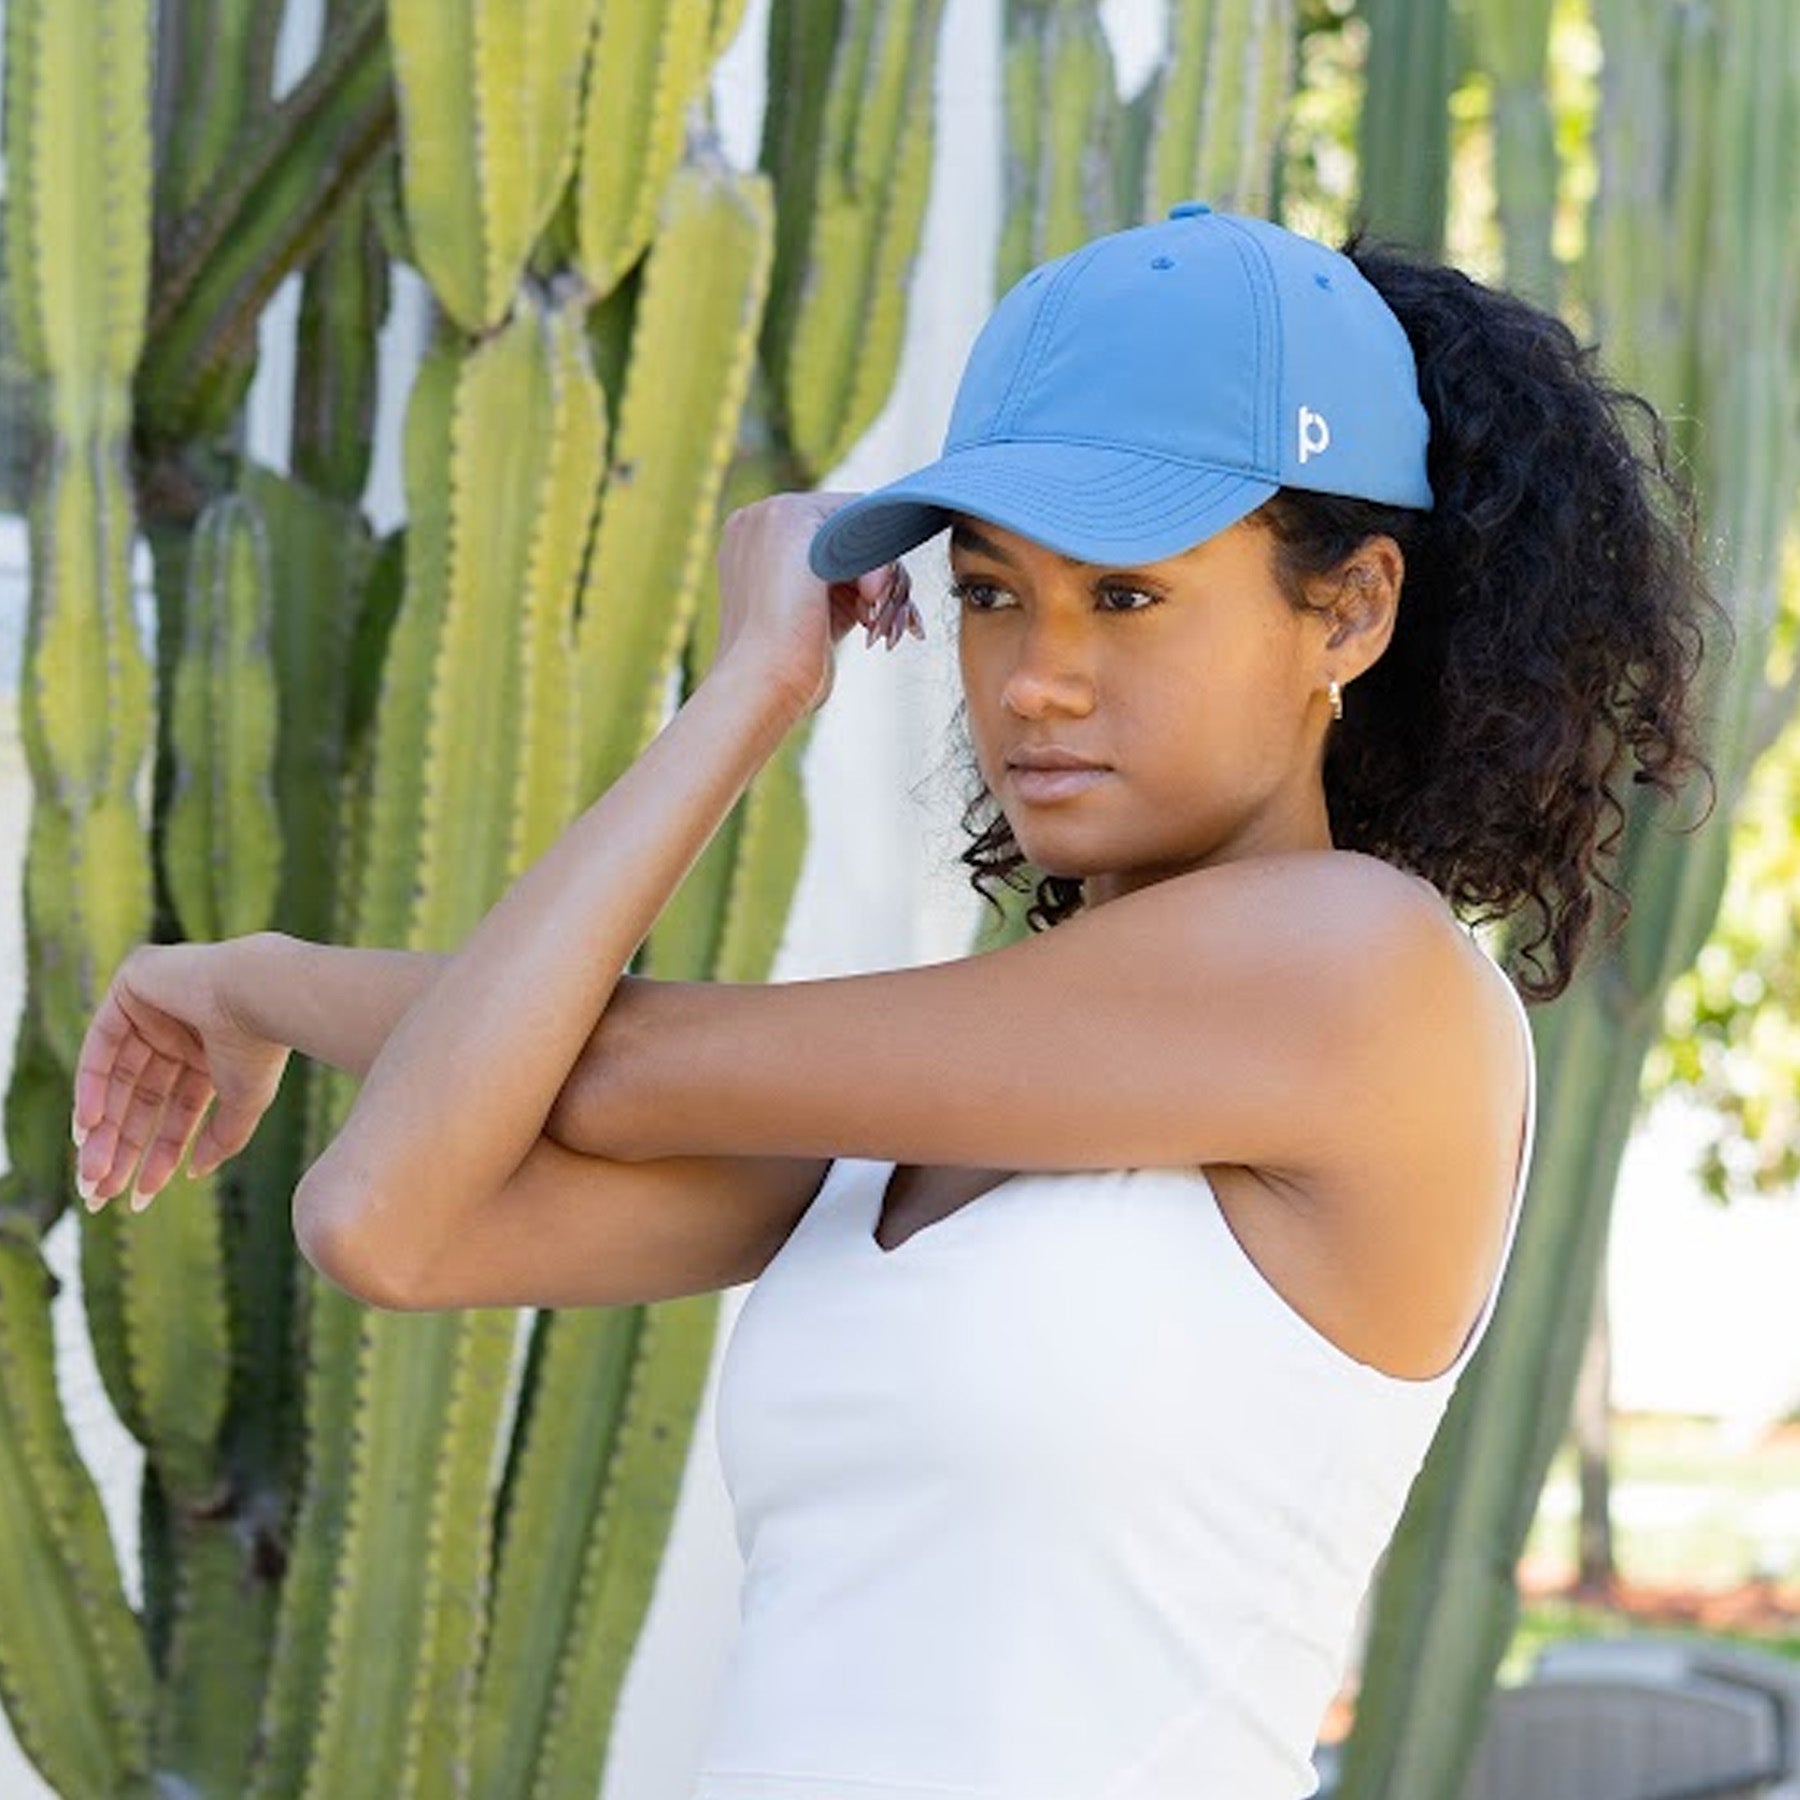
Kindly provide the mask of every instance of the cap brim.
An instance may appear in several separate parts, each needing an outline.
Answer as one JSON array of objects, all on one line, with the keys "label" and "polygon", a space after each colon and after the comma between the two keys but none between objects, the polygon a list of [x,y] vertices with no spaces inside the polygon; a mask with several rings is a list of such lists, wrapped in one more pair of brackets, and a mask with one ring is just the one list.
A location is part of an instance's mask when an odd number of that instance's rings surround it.
[{"label": "cap brim", "polygon": [[1016,440],[983,444],[952,452],[916,472],[855,499],[830,515],[811,540],[809,560],[814,573],[826,581],[844,581],[894,560],[948,527],[954,512],[984,519],[1071,557],[1094,563],[1137,564],[1173,556],[1239,521],[1278,491],[1279,483],[1232,472],[1083,443]]}]

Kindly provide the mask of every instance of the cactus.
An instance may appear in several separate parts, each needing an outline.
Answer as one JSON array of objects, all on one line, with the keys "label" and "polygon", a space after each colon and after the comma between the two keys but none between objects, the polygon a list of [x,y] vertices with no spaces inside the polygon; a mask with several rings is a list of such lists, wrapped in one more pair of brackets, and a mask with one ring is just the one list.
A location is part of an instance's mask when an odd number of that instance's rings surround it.
[{"label": "cactus", "polygon": [[[834,467],[873,421],[892,384],[899,353],[907,288],[923,222],[933,143],[932,65],[943,0],[841,0],[828,75],[821,81],[817,49],[792,27],[770,49],[786,44],[805,81],[795,105],[818,108],[783,130],[771,120],[764,158],[789,167],[798,150],[810,153],[806,231],[778,239],[774,296],[763,347],[779,391],[787,437],[806,471],[817,480]],[[771,56],[770,93],[787,93],[786,72]]]},{"label": "cactus", "polygon": [[1149,158],[1145,216],[1161,217],[1173,203],[1193,195],[1224,209],[1266,213],[1272,191],[1276,149],[1294,75],[1295,8],[1292,0],[1179,0],[1171,15],[1172,52],[1163,76]]},{"label": "cactus", "polygon": [[1009,0],[1004,17],[1005,62],[1002,227],[996,258],[996,283],[1004,291],[1036,264],[1067,251],[1116,222],[1112,187],[1113,139],[1118,108],[1112,53],[1094,8],[1074,0]]},{"label": "cactus", "polygon": [[637,0],[634,5],[602,0],[593,67],[581,119],[581,154],[577,185],[578,266],[597,294],[608,294],[649,244],[658,209],[685,142],[688,109],[699,94],[713,53],[713,24],[708,7],[691,0]]},{"label": "cactus", "polygon": [[[344,1124],[355,1090],[348,1075],[295,1066],[249,1148],[202,1185],[80,1221],[84,1298],[100,1374],[123,1424],[144,1446],[141,1614],[126,1605],[97,1502],[55,1407],[40,1236],[66,1205],[70,1154],[63,1116],[73,1051],[118,956],[149,936],[211,940],[268,926],[326,940],[449,949],[648,737],[673,692],[701,678],[715,631],[710,549],[721,508],[804,477],[767,344],[812,346],[766,306],[779,217],[789,298],[848,311],[873,293],[875,363],[827,399],[832,431],[855,433],[886,395],[924,192],[935,0],[892,37],[866,0],[810,14],[822,80],[805,182],[724,169],[703,136],[705,74],[742,19],[743,1],[571,0],[529,8],[333,0],[320,61],[281,102],[264,96],[272,19],[207,0],[161,0],[162,147],[151,174],[148,8],[139,0],[16,0],[8,13],[6,304],[44,429],[32,486],[34,590],[27,637],[26,747],[37,792],[27,890],[28,992],[5,1114],[11,1169],[0,1182],[0,1469],[18,1526],[0,1557],[0,1692],[28,1754],[71,1796],[592,1796],[622,1678],[646,1611],[713,1344],[715,1300],[537,1316],[524,1336],[505,1308],[422,1318],[364,1310],[294,1256],[287,1209],[296,1180]],[[746,793],[645,952],[659,972],[755,981],[768,973],[805,839],[797,733]],[[376,547],[357,506],[368,472],[374,341],[387,290],[378,244],[425,269],[441,314],[405,411],[406,527]],[[251,466],[235,449],[262,301],[305,271],[291,478]],[[153,547],[160,640],[154,670],[136,649],[124,557],[135,529]],[[828,160],[849,146],[881,179],[854,198]],[[138,813],[145,753],[154,752],[148,819]]]},{"label": "cactus", "polygon": [[1369,50],[1360,128],[1361,184],[1358,220],[1381,236],[1434,258],[1443,254],[1449,171],[1449,103],[1458,72],[1451,0],[1362,0],[1359,10],[1368,22]]},{"label": "cactus", "polygon": [[176,777],[165,820],[164,856],[184,935],[206,942],[263,929],[272,917],[284,857],[272,786],[276,725],[275,678],[271,655],[272,580],[267,533],[252,507],[238,496],[225,496],[208,508],[198,524],[185,613],[186,639],[174,677],[172,708]]},{"label": "cactus", "polygon": [[595,722],[583,749],[580,792],[589,798],[603,789],[655,733],[673,670],[692,618],[699,570],[746,387],[769,265],[770,203],[763,180],[694,164],[670,183],[665,216],[646,265],[631,338],[629,373],[612,448],[607,486],[582,595],[578,630],[581,688]]},{"label": "cactus", "polygon": [[1552,0],[1482,0],[1468,12],[1475,58],[1491,80],[1496,194],[1503,243],[1506,285],[1546,306],[1556,305],[1559,283],[1552,245],[1557,183],[1557,161],[1546,77]]},{"label": "cactus", "polygon": [[[506,314],[533,243],[548,220],[574,163],[583,70],[598,0],[465,0],[448,6],[432,0],[389,0],[388,17],[400,103],[405,204],[410,237],[421,268],[450,317],[471,335],[489,329]],[[608,14],[643,10],[611,7]]]},{"label": "cactus", "polygon": [[0,1534],[0,1695],[21,1745],[62,1795],[78,1800],[147,1793],[150,1716],[154,1691],[148,1655],[120,1588],[112,1546],[96,1490],[76,1450],[57,1402],[49,1308],[52,1278],[34,1248],[0,1238],[0,1490],[8,1499],[7,1530]]},{"label": "cactus", "polygon": [[[296,88],[264,116],[205,207],[165,226],[135,385],[135,419],[144,443],[162,448],[220,433],[242,402],[245,352],[262,309],[287,274],[303,266],[330,231],[333,219],[392,142],[397,116],[381,0],[361,0],[361,6],[326,41],[319,58]],[[169,0],[158,12],[166,16],[184,0]],[[176,457],[170,480],[181,480],[180,457]]]},{"label": "cactus", "polygon": [[[70,1065],[85,1027],[88,1002],[149,923],[149,857],[136,821],[134,787],[151,735],[152,687],[131,607],[128,563],[132,512],[127,457],[132,373],[141,344],[149,257],[148,8],[145,0],[25,1],[8,10],[6,144],[9,172],[6,248],[19,354],[41,384],[47,465],[28,514],[31,580],[20,704],[21,734],[37,797],[28,840],[25,885],[27,915],[43,938],[43,1019],[57,1058]],[[71,133],[58,121],[82,115],[95,55],[115,100],[107,133]]]}]

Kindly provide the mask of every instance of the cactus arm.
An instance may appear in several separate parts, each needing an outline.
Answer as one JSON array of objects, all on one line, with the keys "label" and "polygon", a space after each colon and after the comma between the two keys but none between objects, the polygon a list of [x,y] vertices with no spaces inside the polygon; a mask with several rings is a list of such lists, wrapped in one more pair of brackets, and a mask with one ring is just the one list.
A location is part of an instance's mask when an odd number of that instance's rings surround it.
[{"label": "cactus arm", "polygon": [[271,651],[273,598],[268,537],[261,519],[242,497],[230,494],[210,504],[197,524],[189,571],[182,650],[175,668],[171,736],[176,779],[163,825],[165,876],[185,937],[208,942],[265,929],[270,923],[281,878],[283,849],[272,781],[278,708]]},{"label": "cactus arm", "polygon": [[397,96],[405,215],[410,243],[435,296],[456,324],[472,334],[491,324],[510,296],[510,283],[498,284],[490,278],[499,257],[490,240],[492,231],[481,159],[481,105],[472,77],[477,48],[476,7],[470,3],[430,4],[425,0],[389,0],[388,17]]},{"label": "cactus arm", "polygon": [[775,221],[774,253],[761,337],[761,361],[776,394],[786,391],[788,361],[800,292],[807,275],[807,250],[821,169],[820,139],[836,53],[846,14],[841,0],[792,0],[791,4],[771,9],[768,26],[765,81],[767,93],[783,95],[783,105],[765,108],[759,163],[779,198]]},{"label": "cactus arm", "polygon": [[534,307],[524,304],[504,327],[463,359],[451,419],[447,584],[439,637],[424,673],[431,705],[423,748],[425,779],[414,833],[421,842],[412,875],[407,941],[420,948],[453,948],[491,905],[507,874],[511,806],[496,804],[490,796],[513,793],[520,745],[535,723],[521,711],[521,643],[517,602],[524,580],[534,512],[543,476],[551,397],[543,327]]},{"label": "cactus arm", "polygon": [[[497,1561],[491,1633],[480,1673],[471,1800],[510,1800],[535,1793],[535,1767],[573,1657],[581,1574],[591,1540],[600,1530],[608,1467],[641,1339],[638,1308],[598,1308],[544,1312],[536,1322],[529,1370],[506,1483],[504,1527]],[[594,1719],[606,1716],[602,1697],[590,1691],[582,1702]]]},{"label": "cactus arm", "polygon": [[664,193],[683,150],[688,107],[704,89],[711,45],[711,9],[697,0],[601,0],[593,69],[584,102],[577,188],[579,270],[598,296],[610,292],[651,241]]},{"label": "cactus arm", "polygon": [[1359,8],[1368,22],[1370,47],[1360,133],[1361,177],[1359,218],[1378,233],[1431,257],[1442,256],[1447,209],[1449,160],[1449,100],[1455,84],[1456,66],[1451,0],[1363,0]]},{"label": "cactus arm", "polygon": [[1489,76],[1492,89],[1496,197],[1503,243],[1506,285],[1547,305],[1555,305],[1559,286],[1552,246],[1557,187],[1557,163],[1546,79],[1552,0],[1480,0],[1468,10],[1476,60]]},{"label": "cactus arm", "polygon": [[389,272],[375,217],[374,171],[350,202],[304,276],[297,332],[290,465],[295,478],[307,487],[353,508],[360,500],[368,480],[374,434],[378,368],[377,337],[389,300]]},{"label": "cactus arm", "polygon": [[[354,1301],[306,1268],[301,1277],[305,1303],[306,1421],[305,1484],[280,1593],[275,1641],[259,1718],[259,1749],[247,1800],[287,1800],[301,1792],[312,1751],[318,1696],[331,1643],[335,1604],[334,1567],[345,1541],[356,1424],[358,1351],[363,1312]],[[356,1084],[331,1070],[311,1089],[317,1106],[309,1121],[308,1145],[321,1148],[331,1135],[322,1122],[347,1118]]]},{"label": "cactus arm", "polygon": [[615,1717],[619,1693],[646,1615],[688,1453],[716,1333],[718,1297],[712,1293],[672,1300],[639,1309],[638,1336],[618,1423],[609,1437],[608,1467],[581,1568],[569,1645],[573,1655],[561,1665],[531,1793],[532,1800],[588,1800],[595,1790],[609,1740],[587,1722],[597,1699],[604,1717]]},{"label": "cactus arm", "polygon": [[802,464],[817,478],[837,464],[872,422],[893,381],[905,318],[905,297],[928,194],[932,159],[934,50],[941,18],[941,0],[907,0],[894,4],[850,0],[850,19],[838,42],[820,137],[807,274],[799,293],[788,345],[784,399],[789,435]]},{"label": "cactus arm", "polygon": [[540,492],[533,507],[533,536],[527,559],[521,713],[532,725],[520,758],[507,865],[520,872],[535,863],[569,824],[576,812],[585,698],[578,687],[574,614],[583,565],[599,503],[607,432],[605,395],[593,371],[579,300],[572,300],[547,316],[545,350],[551,387],[546,463]]},{"label": "cactus arm", "polygon": [[[150,900],[149,864],[137,817],[136,780],[151,739],[150,676],[131,607],[128,556],[134,525],[126,465],[131,372],[141,343],[149,255],[148,14],[142,0],[90,0],[74,5],[26,0],[8,10],[9,49],[21,54],[21,68],[9,72],[6,144],[12,172],[6,196],[9,294],[20,352],[39,385],[47,434],[28,517],[30,584],[20,696],[20,729],[34,791],[24,882],[29,941],[41,947],[41,1016],[53,1053],[66,1068],[74,1063],[90,1006],[126,951],[146,934]],[[69,132],[59,123],[80,113],[96,80],[115,109],[108,132]]]},{"label": "cactus arm", "polygon": [[506,314],[534,243],[556,207],[574,164],[584,68],[598,0],[539,0],[523,7],[514,0],[390,0],[389,18],[401,112],[402,167],[410,242],[420,266],[449,315],[470,334],[490,329]]},{"label": "cactus arm", "polygon": [[115,1794],[140,1792],[149,1768],[150,1665],[140,1633],[122,1592],[112,1545],[97,1493],[71,1439],[57,1399],[49,1302],[53,1281],[34,1248],[0,1238],[0,1496],[6,1497],[6,1529],[0,1533],[0,1696],[20,1745],[53,1786],[70,1800],[104,1800]]},{"label": "cactus arm", "polygon": [[1005,15],[1003,227],[996,257],[996,285],[1004,292],[1037,263],[1061,254],[1114,224],[1115,200],[1112,188],[1114,137],[1120,111],[1110,47],[1093,8],[1076,0],[1012,0]]},{"label": "cactus arm", "polygon": [[582,802],[603,791],[654,734],[695,603],[699,568],[747,385],[769,265],[771,203],[763,177],[737,175],[720,165],[686,166],[670,184],[663,221],[647,262],[599,524],[584,585],[577,640],[586,728],[579,789]]},{"label": "cactus arm", "polygon": [[262,310],[281,281],[311,258],[364,173],[393,139],[396,114],[381,4],[368,0],[297,87],[272,111],[270,122],[240,161],[231,179],[171,230],[153,298],[135,392],[140,427],[147,440],[178,440],[223,424],[242,392],[241,347],[252,340]]},{"label": "cactus arm", "polygon": [[1160,216],[1179,199],[1197,195],[1237,211],[1266,212],[1269,205],[1280,126],[1291,90],[1295,18],[1292,0],[1178,0],[1171,21],[1172,48],[1149,151],[1148,215]]},{"label": "cactus arm", "polygon": [[270,89],[281,16],[277,8],[243,6],[239,0],[160,0],[157,10],[155,137],[158,145],[155,212],[160,221],[175,219],[199,202],[242,143],[257,107]]}]

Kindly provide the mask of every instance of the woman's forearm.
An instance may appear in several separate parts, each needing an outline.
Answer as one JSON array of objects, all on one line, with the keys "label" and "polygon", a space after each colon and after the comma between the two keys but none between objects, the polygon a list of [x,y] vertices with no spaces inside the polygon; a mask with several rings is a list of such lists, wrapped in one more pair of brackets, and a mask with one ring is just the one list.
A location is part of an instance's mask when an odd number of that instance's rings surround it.
[{"label": "woman's forearm", "polygon": [[316,943],[277,931],[265,931],[229,941],[229,951],[221,967],[224,992],[231,1009],[251,1032],[332,1067],[363,1078],[400,1020],[450,960],[450,954],[383,948],[346,947]]},{"label": "woman's forearm", "polygon": [[[452,953],[337,946],[270,930],[227,941],[221,981],[230,1007],[249,1031],[358,1078],[364,1078],[399,1021],[450,961]],[[613,1113],[593,1102],[601,1033],[589,1037],[546,1121],[544,1134],[589,1155],[614,1153]],[[629,975],[620,977],[616,997],[660,986]]]},{"label": "woman's forearm", "polygon": [[747,667],[718,665],[646,750],[503,895],[400,1018],[369,1068],[349,1119],[300,1184],[294,1217],[308,1255],[329,1274],[371,1272],[390,1283],[425,1265],[472,1208],[499,1192],[541,1135],[631,956],[731,806],[801,714],[794,696]]}]

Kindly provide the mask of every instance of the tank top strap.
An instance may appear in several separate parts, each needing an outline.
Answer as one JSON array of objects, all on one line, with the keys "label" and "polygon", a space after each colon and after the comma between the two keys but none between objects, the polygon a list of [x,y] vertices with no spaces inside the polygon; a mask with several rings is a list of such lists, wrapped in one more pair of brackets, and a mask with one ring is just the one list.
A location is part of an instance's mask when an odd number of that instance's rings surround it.
[{"label": "tank top strap", "polygon": [[1537,1074],[1535,1044],[1525,1004],[1511,978],[1471,932],[1477,950],[1509,996],[1518,1019],[1522,1037],[1526,1076],[1526,1093],[1520,1151],[1499,1264],[1485,1300],[1460,1354],[1436,1380],[1449,1381],[1458,1376],[1474,1355],[1484,1337],[1508,1269],[1518,1229],[1534,1151],[1537,1107]]}]

